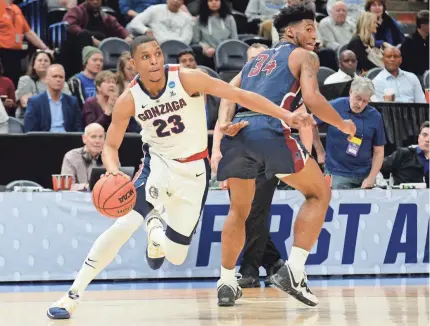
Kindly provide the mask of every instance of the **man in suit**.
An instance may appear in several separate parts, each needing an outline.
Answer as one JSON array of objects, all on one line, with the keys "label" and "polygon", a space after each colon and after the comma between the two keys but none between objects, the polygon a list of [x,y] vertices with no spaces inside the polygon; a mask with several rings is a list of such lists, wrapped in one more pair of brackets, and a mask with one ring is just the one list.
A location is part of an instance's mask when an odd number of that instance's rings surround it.
[{"label": "man in suit", "polygon": [[82,131],[82,119],[81,112],[76,99],[72,96],[62,93],[65,81],[65,73],[64,69],[61,65],[55,64],[49,67],[47,71],[46,79],[48,90],[40,94],[30,98],[27,105],[27,109],[24,118],[24,128],[25,132],[36,131],[67,132],[75,132]]}]

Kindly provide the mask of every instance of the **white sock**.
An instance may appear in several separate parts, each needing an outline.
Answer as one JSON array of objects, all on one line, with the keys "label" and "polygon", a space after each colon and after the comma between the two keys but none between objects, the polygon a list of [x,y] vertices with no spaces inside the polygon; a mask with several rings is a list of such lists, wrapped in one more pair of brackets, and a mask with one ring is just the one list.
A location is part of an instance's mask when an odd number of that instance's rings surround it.
[{"label": "white sock", "polygon": [[305,263],[309,254],[309,252],[301,248],[293,246],[290,253],[288,261],[288,265],[289,265],[292,272],[295,280],[297,281],[302,280],[305,267]]},{"label": "white sock", "polygon": [[220,279],[223,280],[227,281],[236,280],[236,272],[235,268],[231,269],[227,269],[222,266],[221,267],[221,274]]},{"label": "white sock", "polygon": [[91,281],[113,260],[125,242],[129,240],[132,235],[143,223],[145,219],[134,210],[126,215],[117,219],[117,221],[107,230],[97,238],[90,251],[70,290],[74,291],[81,296]]}]

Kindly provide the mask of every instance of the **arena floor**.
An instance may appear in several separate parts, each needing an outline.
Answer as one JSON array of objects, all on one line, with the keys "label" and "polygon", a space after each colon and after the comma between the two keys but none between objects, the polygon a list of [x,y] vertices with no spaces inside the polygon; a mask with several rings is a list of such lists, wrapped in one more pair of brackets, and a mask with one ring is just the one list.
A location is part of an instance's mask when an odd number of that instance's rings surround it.
[{"label": "arena floor", "polygon": [[286,325],[290,326],[327,325],[370,326],[407,325],[429,325],[429,278],[378,278],[376,279],[320,280],[311,280],[311,287],[320,299],[320,304],[314,308],[309,308],[275,288],[245,289],[244,294],[235,307],[227,308],[218,308],[216,302],[215,281],[188,281],[113,283],[98,283],[91,285],[83,300],[75,311],[72,319],[65,321],[51,321],[46,315],[46,309],[68,289],[69,285],[0,285],[0,325],[15,326],[51,326],[55,325],[68,326],[140,326],[144,325],[159,326],[189,326],[206,325],[217,326],[224,325],[265,326]]}]

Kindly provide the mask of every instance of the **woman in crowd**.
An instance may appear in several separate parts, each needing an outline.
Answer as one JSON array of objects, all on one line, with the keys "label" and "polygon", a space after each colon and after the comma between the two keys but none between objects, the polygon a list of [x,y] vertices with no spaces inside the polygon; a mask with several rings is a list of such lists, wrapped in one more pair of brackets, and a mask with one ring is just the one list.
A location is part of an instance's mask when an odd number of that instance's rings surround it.
[{"label": "woman in crowd", "polygon": [[[28,99],[33,96],[44,92],[47,90],[47,86],[45,82],[46,74],[48,68],[53,62],[53,58],[50,53],[43,50],[37,50],[31,58],[26,75],[19,77],[18,86],[16,92],[16,99],[18,103],[18,108],[16,111],[16,118],[23,118],[25,110],[27,106]],[[70,92],[66,82],[62,92],[70,96]]]},{"label": "woman in crowd", "polygon": [[238,37],[236,23],[231,13],[226,0],[210,0],[204,1],[204,0],[200,2],[199,16],[194,26],[193,42],[201,45],[205,60],[204,65],[213,67],[213,59],[217,46],[222,42],[229,39],[237,39]]},{"label": "woman in crowd", "polygon": [[369,60],[369,55],[373,50],[376,56],[379,49],[375,46],[375,41],[373,35],[376,31],[377,27],[377,18],[375,14],[368,12],[362,13],[357,22],[356,32],[349,43],[347,48],[355,53],[357,58],[357,69],[362,74],[373,68],[378,65]]},{"label": "woman in crowd", "polygon": [[374,36],[375,38],[375,45],[378,47],[384,46],[385,47],[391,45],[396,46],[402,43],[405,37],[401,30],[401,25],[394,19],[387,14],[386,9],[386,0],[367,0],[365,6],[365,10],[372,13],[376,14],[378,27],[376,32]]},{"label": "woman in crowd", "polygon": [[131,58],[131,56],[130,52],[126,51],[124,52],[123,52],[118,61],[117,68],[117,73],[116,75],[117,79],[118,95],[121,95],[128,87],[130,83],[134,78],[136,76],[136,72],[130,62]]}]

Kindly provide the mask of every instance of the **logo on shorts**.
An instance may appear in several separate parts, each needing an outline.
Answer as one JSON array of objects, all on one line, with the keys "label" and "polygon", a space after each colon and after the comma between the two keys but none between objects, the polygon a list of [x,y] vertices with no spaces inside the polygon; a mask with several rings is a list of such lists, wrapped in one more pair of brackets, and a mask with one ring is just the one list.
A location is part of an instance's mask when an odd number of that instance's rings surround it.
[{"label": "logo on shorts", "polygon": [[169,88],[174,88],[176,85],[174,81],[170,81],[168,84]]},{"label": "logo on shorts", "polygon": [[295,161],[303,160],[302,159],[301,154],[298,152],[296,152],[295,155]]},{"label": "logo on shorts", "polygon": [[157,187],[151,186],[149,190],[149,193],[152,198],[157,199],[159,194],[158,191],[158,189],[156,188]]}]

